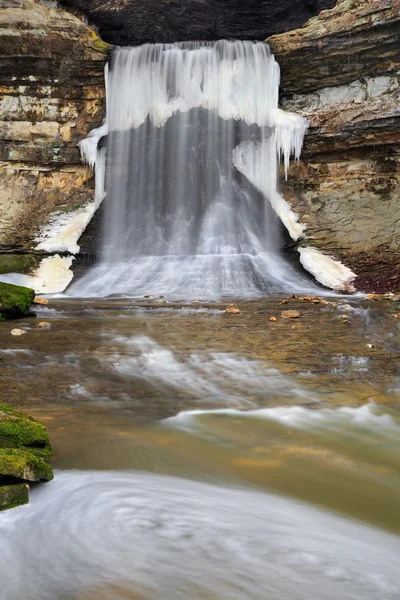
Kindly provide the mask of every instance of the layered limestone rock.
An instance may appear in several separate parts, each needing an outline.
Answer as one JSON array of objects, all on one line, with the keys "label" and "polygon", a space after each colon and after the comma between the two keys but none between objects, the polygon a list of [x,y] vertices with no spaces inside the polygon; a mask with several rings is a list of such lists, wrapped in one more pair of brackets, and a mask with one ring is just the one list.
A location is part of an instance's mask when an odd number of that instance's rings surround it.
[{"label": "layered limestone rock", "polygon": [[[82,164],[77,144],[92,129],[101,124],[104,114],[104,66],[108,45],[101,41],[96,34],[76,17],[65,11],[29,0],[6,0],[0,12],[0,253],[1,272],[26,271],[36,270],[36,291],[57,291],[48,276],[51,270],[48,257],[44,270],[47,281],[38,273],[41,257],[49,252],[38,247],[43,237],[41,230],[48,222],[81,209],[94,200],[94,179],[92,171]],[[56,279],[65,281],[73,275],[68,269],[72,258],[56,257]],[[31,260],[25,253],[37,254]]]},{"label": "layered limestone rock", "polygon": [[283,193],[300,215],[300,222],[306,225],[304,245],[315,247],[342,260],[360,275],[355,283],[359,289],[391,290],[400,287],[400,176],[399,161],[400,95],[400,0],[340,0],[334,9],[325,11],[311,20],[301,29],[274,36],[267,40],[280,63],[282,79],[282,104],[284,108],[302,114],[310,123],[300,162],[291,164],[287,181],[282,183]]}]

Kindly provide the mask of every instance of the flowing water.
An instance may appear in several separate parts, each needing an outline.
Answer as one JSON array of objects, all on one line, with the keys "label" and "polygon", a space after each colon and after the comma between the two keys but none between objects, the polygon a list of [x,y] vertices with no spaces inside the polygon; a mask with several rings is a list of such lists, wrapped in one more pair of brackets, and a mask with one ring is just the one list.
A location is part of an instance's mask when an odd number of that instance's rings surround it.
[{"label": "flowing water", "polygon": [[[104,189],[97,192],[101,197],[106,192],[104,227],[100,264],[72,287],[68,293],[78,297],[106,296],[112,294],[141,296],[149,291],[181,298],[236,296],[252,297],[283,290],[298,291],[313,287],[281,256],[280,223],[284,223],[293,239],[297,239],[302,230],[298,217],[277,191],[278,155],[283,154],[286,168],[292,151],[298,158],[307,122],[299,116],[278,110],[279,68],[267,45],[262,43],[220,41],[212,44],[188,43],[166,45],[158,44],[118,50],[114,53],[107,86],[107,123],[100,133],[108,132]],[[103,177],[105,155],[100,149],[96,165],[98,179]],[[88,160],[93,163],[93,136],[82,146]]]},{"label": "flowing water", "polygon": [[[48,307],[39,308],[39,317],[51,326],[41,330],[34,319],[19,324],[27,333],[17,338],[10,335],[11,324],[0,324],[2,398],[45,421],[54,447],[55,480],[31,490],[31,504],[0,515],[0,596],[1,600],[142,599],[265,599],[398,599],[400,592],[400,382],[398,377],[399,327],[390,302],[333,300],[333,304],[317,304],[292,298],[283,306],[282,297],[253,302],[239,302],[240,314],[227,314],[220,303],[178,303],[165,300],[53,300]],[[301,316],[295,320],[279,319],[281,308],[299,309]],[[278,322],[267,320],[275,314]]]}]

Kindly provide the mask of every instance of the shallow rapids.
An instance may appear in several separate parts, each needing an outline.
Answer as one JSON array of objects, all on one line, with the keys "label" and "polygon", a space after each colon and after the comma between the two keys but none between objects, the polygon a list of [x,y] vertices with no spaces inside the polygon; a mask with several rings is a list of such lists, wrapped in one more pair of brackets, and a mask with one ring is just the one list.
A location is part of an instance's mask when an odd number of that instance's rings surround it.
[{"label": "shallow rapids", "polygon": [[399,557],[400,543],[398,538],[285,499],[248,490],[232,489],[170,477],[130,472],[58,472],[54,482],[32,494],[32,506],[18,509],[0,518],[2,560],[0,564],[1,597],[8,600],[114,599],[132,598],[177,600],[190,598],[224,600],[308,600],[317,593],[319,600],[397,600],[400,593]]},{"label": "shallow rapids", "polygon": [[[55,481],[31,490],[31,505],[0,514],[0,600],[181,600],[310,600],[397,600],[400,593],[400,387],[398,371],[399,329],[392,303],[334,298],[326,304],[279,297],[255,302],[238,302],[240,313],[228,314],[220,303],[175,303],[168,298],[137,301],[51,299],[48,306],[38,307],[39,318],[50,325],[40,329],[35,318],[18,321],[26,335],[11,337],[12,324],[0,323],[0,380],[7,402],[45,421],[54,450]],[[279,318],[281,309],[297,309],[301,316],[295,320]]]}]

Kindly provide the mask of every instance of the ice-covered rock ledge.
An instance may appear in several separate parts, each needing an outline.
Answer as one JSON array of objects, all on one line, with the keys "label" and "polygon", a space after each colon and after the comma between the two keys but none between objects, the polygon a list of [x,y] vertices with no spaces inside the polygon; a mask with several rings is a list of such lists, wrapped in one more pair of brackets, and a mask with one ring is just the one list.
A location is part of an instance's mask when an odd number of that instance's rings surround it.
[{"label": "ice-covered rock ledge", "polygon": [[317,281],[326,287],[342,292],[354,292],[355,290],[353,283],[357,275],[340,262],[316,249],[312,247],[300,247],[298,251],[300,255],[300,261],[304,268],[314,276]]},{"label": "ice-covered rock ledge", "polygon": [[57,293],[64,290],[69,284],[74,276],[70,268],[73,261],[73,256],[64,256],[56,255],[44,258],[36,269],[29,274],[14,273],[0,274],[0,281],[17,285],[28,287],[32,289],[38,294],[46,294]]}]

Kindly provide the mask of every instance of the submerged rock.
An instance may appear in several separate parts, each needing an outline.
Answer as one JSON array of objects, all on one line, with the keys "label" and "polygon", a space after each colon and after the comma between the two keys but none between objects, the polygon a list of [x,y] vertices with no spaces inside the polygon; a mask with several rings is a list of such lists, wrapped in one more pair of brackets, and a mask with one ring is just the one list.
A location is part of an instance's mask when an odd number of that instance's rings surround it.
[{"label": "submerged rock", "polygon": [[232,314],[236,314],[240,313],[240,310],[237,305],[233,304],[230,304],[226,306],[226,313]]},{"label": "submerged rock", "polygon": [[9,320],[19,318],[25,316],[36,316],[35,313],[31,312],[30,308],[35,296],[33,289],[14,285],[2,282],[0,282],[0,320]]},{"label": "submerged rock", "polygon": [[297,310],[287,310],[281,312],[281,317],[284,319],[299,318],[300,316],[300,312]]},{"label": "submerged rock", "polygon": [[18,328],[15,328],[10,331],[11,335],[16,336],[20,336],[26,334],[26,331],[22,329]]}]

